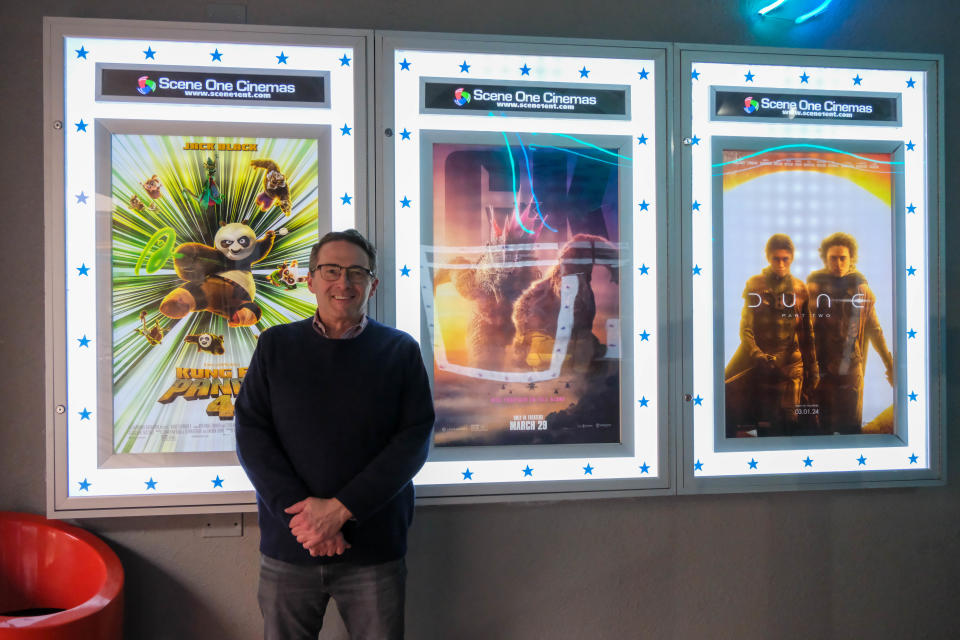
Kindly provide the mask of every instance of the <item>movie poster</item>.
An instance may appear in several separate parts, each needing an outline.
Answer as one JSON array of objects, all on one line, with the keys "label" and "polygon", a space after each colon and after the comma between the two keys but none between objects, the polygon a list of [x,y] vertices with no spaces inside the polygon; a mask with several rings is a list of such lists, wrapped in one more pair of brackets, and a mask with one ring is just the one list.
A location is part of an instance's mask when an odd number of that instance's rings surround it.
[{"label": "movie poster", "polygon": [[526,144],[521,138],[500,145],[470,144],[433,144],[433,245],[424,248],[424,273],[430,273],[433,294],[424,300],[432,339],[436,446],[515,445],[619,442],[621,433],[620,390],[620,274],[619,168],[624,159],[613,150],[591,145],[546,146]]},{"label": "movie poster", "polygon": [[309,316],[315,307],[305,282],[310,249],[318,237],[318,142],[314,139],[269,139],[265,138],[114,134],[111,138],[112,213],[111,220],[113,439],[115,453],[217,452],[234,450],[233,405],[261,330],[270,326]]},{"label": "movie poster", "polygon": [[894,433],[893,386],[895,381],[893,325],[893,177],[897,165],[890,154],[813,149],[792,151],[725,150],[714,174],[722,183],[724,361],[726,434],[727,438],[878,433]]}]

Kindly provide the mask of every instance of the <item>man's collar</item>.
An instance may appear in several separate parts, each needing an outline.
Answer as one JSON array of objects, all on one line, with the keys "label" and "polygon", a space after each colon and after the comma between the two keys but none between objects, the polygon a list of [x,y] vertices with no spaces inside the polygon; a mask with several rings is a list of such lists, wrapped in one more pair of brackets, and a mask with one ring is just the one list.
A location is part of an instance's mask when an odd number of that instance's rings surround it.
[{"label": "man's collar", "polygon": [[364,314],[360,322],[347,329],[341,336],[334,338],[329,335],[325,326],[320,319],[318,311],[314,313],[312,325],[315,331],[320,335],[326,338],[335,339],[349,339],[354,338],[360,335],[366,327],[368,323],[368,317]]}]

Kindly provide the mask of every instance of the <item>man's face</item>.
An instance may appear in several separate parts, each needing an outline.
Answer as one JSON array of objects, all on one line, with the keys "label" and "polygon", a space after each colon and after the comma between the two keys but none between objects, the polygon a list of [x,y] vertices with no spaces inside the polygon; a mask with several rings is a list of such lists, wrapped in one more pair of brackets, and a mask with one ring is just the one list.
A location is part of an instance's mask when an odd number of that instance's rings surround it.
[{"label": "man's face", "polygon": [[778,249],[770,253],[768,258],[772,272],[776,275],[782,277],[789,274],[791,265],[793,260],[793,255],[788,249]]},{"label": "man's face", "polygon": [[[327,329],[340,328],[333,325],[342,325],[359,323],[366,310],[367,303],[375,291],[379,281],[369,277],[362,283],[353,283],[348,280],[345,268],[336,281],[327,281],[321,278],[319,271],[313,271],[308,276],[308,288],[316,297],[319,315]],[[369,260],[365,252],[358,246],[348,241],[338,240],[324,244],[319,251],[316,264],[335,264],[344,267],[356,266],[369,268]]]},{"label": "man's face", "polygon": [[851,268],[850,252],[847,246],[836,245],[828,248],[826,256],[826,265],[831,274],[838,277],[846,276]]}]

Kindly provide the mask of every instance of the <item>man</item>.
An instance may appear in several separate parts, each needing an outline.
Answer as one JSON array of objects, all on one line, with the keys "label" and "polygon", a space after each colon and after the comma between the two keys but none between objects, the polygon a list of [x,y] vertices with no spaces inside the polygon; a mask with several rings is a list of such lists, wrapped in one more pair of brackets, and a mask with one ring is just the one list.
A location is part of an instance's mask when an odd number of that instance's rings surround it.
[{"label": "man", "polygon": [[758,436],[797,434],[799,409],[802,399],[810,394],[817,383],[818,376],[810,315],[808,311],[809,297],[805,284],[791,275],[790,270],[794,255],[794,244],[786,234],[773,234],[766,243],[765,254],[769,264],[761,273],[748,279],[743,293],[744,303],[740,324],[740,345],[725,369],[726,387],[727,437],[735,437],[755,427]]},{"label": "man", "polygon": [[327,233],[311,251],[307,284],[318,304],[313,318],[273,327],[262,333],[236,402],[237,453],[256,491],[261,539],[261,566],[258,599],[263,614],[266,639],[316,639],[328,600],[334,597],[352,639],[395,639],[403,637],[406,535],[413,515],[414,491],[411,480],[426,459],[434,412],[427,376],[417,343],[409,336],[365,316],[367,303],[377,288],[374,247],[360,234],[354,230]]},{"label": "man", "polygon": [[857,258],[857,242],[850,234],[838,232],[826,237],[821,244],[819,252],[826,268],[811,273],[807,280],[814,319],[816,351],[821,377],[818,393],[821,429],[826,433],[848,434],[861,432],[863,397],[863,385],[867,353],[866,340],[873,344],[884,364],[888,381],[893,385],[894,367],[893,358],[887,347],[875,308],[876,299],[864,276],[855,269]]}]

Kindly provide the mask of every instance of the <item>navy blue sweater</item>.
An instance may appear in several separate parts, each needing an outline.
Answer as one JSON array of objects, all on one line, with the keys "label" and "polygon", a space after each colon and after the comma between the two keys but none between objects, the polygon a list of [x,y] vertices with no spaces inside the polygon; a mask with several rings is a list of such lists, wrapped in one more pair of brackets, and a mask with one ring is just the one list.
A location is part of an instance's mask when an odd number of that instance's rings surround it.
[{"label": "navy blue sweater", "polygon": [[[345,561],[367,564],[394,560],[405,555],[407,530],[413,518],[414,491],[411,479],[426,460],[434,415],[428,380],[418,345],[408,334],[370,320],[363,332],[353,339],[328,339],[315,332],[310,319],[270,328],[262,333],[235,404],[237,454],[257,493],[262,553],[276,559],[303,565]],[[355,517],[344,526],[343,534],[352,547],[341,556],[312,558],[289,531],[290,516],[283,509],[308,497],[338,498]]]}]

